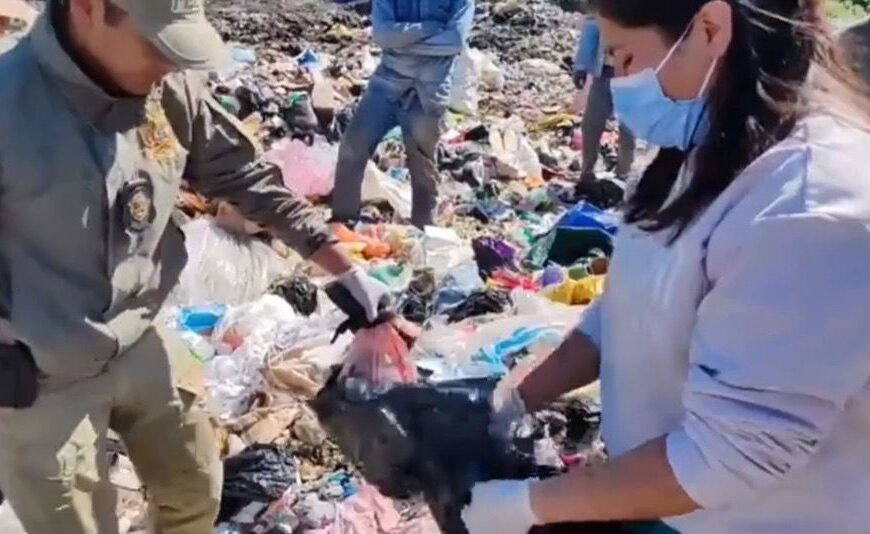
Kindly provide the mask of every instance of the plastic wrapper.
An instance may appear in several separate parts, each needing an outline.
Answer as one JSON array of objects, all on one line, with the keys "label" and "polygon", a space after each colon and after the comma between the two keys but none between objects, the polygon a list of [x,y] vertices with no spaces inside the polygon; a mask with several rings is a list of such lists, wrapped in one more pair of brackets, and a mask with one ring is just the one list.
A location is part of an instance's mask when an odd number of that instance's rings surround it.
[{"label": "plastic wrapper", "polygon": [[236,237],[223,230],[209,218],[199,218],[192,221],[184,226],[188,261],[180,277],[179,283],[169,299],[170,303],[181,307],[211,303],[217,304],[238,305],[252,301],[265,294],[273,280],[290,274],[291,265],[266,244],[257,240]]},{"label": "plastic wrapper", "polygon": [[417,371],[412,361],[407,343],[390,321],[371,328],[360,330],[348,350],[341,374],[341,378],[359,378],[374,388],[381,389],[397,384],[414,383],[417,379]]},{"label": "plastic wrapper", "polygon": [[408,181],[394,179],[381,171],[374,162],[369,161],[366,167],[362,186],[361,197],[363,201],[372,201],[383,200],[389,203],[390,205],[400,217],[407,219],[411,217],[412,201],[411,185]]}]

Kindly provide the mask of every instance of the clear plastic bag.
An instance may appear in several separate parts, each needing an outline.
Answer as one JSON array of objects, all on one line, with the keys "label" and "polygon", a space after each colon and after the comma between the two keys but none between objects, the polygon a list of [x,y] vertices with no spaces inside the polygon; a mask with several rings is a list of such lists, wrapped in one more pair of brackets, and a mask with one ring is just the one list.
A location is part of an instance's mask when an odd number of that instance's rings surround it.
[{"label": "clear plastic bag", "polygon": [[391,322],[386,322],[372,328],[360,330],[348,350],[344,366],[341,373],[341,378],[359,378],[375,389],[386,388],[395,384],[415,383],[417,379],[417,370],[411,358],[407,344]]},{"label": "clear plastic bag", "polygon": [[174,305],[185,306],[212,304],[240,305],[255,300],[266,293],[271,283],[282,276],[288,276],[291,271],[291,265],[266,244],[257,240],[237,237],[220,228],[211,218],[201,218],[184,225],[188,262],[180,277],[179,283],[169,300]]}]

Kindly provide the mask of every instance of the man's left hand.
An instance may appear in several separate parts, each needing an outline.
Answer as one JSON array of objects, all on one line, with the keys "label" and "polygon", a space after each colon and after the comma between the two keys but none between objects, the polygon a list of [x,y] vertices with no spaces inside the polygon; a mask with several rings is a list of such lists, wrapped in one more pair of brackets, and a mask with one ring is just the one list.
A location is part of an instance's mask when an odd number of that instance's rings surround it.
[{"label": "man's left hand", "polygon": [[524,481],[494,481],[476,484],[473,489],[471,502],[462,510],[461,517],[470,534],[527,534],[532,528],[540,523],[532,508],[530,496],[531,485],[534,480]]}]

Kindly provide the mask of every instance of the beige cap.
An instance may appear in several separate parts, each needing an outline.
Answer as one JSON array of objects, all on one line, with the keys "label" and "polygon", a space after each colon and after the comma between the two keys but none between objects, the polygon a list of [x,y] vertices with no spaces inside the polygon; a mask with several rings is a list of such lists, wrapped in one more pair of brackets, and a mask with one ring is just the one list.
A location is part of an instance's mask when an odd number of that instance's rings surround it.
[{"label": "beige cap", "polygon": [[205,70],[219,70],[231,64],[231,55],[229,49],[213,26],[206,20],[204,0],[110,0],[116,5],[128,13],[139,30],[147,38],[173,63],[186,69]]},{"label": "beige cap", "polygon": [[28,24],[32,23],[36,18],[38,14],[37,11],[23,0],[0,0],[0,17],[4,17],[23,21]]}]

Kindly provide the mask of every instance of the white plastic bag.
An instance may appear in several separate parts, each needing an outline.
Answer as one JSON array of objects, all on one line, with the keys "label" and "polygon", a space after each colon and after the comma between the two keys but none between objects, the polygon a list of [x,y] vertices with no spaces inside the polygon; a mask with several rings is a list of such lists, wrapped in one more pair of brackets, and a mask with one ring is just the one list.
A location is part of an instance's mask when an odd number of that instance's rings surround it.
[{"label": "white plastic bag", "polygon": [[453,229],[430,226],[426,226],[419,252],[420,256],[418,260],[420,265],[433,269],[436,280],[440,280],[455,268],[467,261],[473,260],[474,256],[473,250],[468,242],[461,239]]},{"label": "white plastic bag", "polygon": [[210,218],[200,218],[192,221],[184,226],[188,262],[181,275],[179,283],[168,301],[177,306],[186,306],[218,303],[216,304],[239,305],[254,300],[263,295],[274,280],[291,273],[291,265],[283,259],[270,247],[261,241],[233,236],[222,229]]},{"label": "white plastic bag", "polygon": [[478,115],[480,95],[479,88],[481,84],[485,85],[488,89],[497,91],[503,88],[505,81],[504,75],[495,63],[491,57],[476,49],[468,47],[458,56],[452,82],[450,101],[450,108],[461,113],[472,115]]},{"label": "white plastic bag", "polygon": [[489,141],[492,148],[492,155],[496,160],[497,171],[502,177],[512,179],[542,176],[543,170],[535,150],[525,133],[522,123],[518,120],[509,120],[500,125],[491,128]]},{"label": "white plastic bag", "polygon": [[410,183],[391,178],[380,170],[373,162],[369,161],[366,168],[362,188],[362,201],[386,200],[402,218],[410,218],[412,204]]}]

